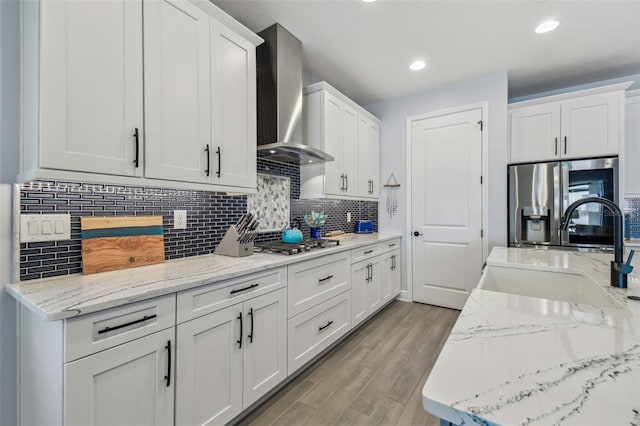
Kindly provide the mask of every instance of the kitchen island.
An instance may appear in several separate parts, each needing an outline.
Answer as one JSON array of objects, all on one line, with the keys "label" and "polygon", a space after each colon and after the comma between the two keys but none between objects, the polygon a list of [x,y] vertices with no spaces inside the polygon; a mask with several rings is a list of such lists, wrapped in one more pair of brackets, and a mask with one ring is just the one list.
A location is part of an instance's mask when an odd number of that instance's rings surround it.
[{"label": "kitchen island", "polygon": [[597,283],[619,305],[619,309],[608,308],[478,289],[473,290],[436,363],[423,389],[423,407],[441,419],[443,424],[568,425],[640,425],[640,301],[628,300],[627,295],[640,296],[639,261],[635,258],[635,270],[629,277],[628,289],[619,289],[609,286],[609,254],[542,249],[494,248],[486,262],[489,267],[504,267],[551,272],[579,274]]}]

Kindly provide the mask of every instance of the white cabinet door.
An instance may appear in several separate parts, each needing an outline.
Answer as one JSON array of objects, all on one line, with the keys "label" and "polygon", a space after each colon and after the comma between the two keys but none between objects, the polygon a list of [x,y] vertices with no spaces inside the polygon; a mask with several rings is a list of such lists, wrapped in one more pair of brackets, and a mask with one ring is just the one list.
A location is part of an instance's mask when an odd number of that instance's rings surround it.
[{"label": "white cabinet door", "polygon": [[341,119],[341,159],[342,171],[345,176],[345,189],[343,192],[344,195],[354,196],[358,195],[358,146],[358,115],[355,109],[343,104]]},{"label": "white cabinet door", "polygon": [[358,114],[358,150],[357,155],[358,163],[357,167],[358,175],[358,184],[357,195],[369,198],[378,198],[380,185],[379,178],[379,125],[362,114]]},{"label": "white cabinet door", "polygon": [[[143,109],[142,54],[142,0],[122,0],[89,2],[65,0],[41,2],[40,65],[40,146],[39,159],[40,167],[56,169],[118,175],[142,176]],[[136,129],[137,133],[139,167],[136,167]]]},{"label": "white cabinet door", "polygon": [[391,288],[391,277],[393,270],[393,253],[388,253],[383,255],[380,263],[380,277],[379,281],[380,295],[381,301],[384,302],[388,301],[392,297]]},{"label": "white cabinet door", "polygon": [[174,329],[173,327],[78,360],[65,365],[65,425],[172,425],[173,421],[175,370],[172,364],[175,359]]},{"label": "white cabinet door", "polygon": [[343,195],[345,186],[344,173],[341,162],[342,156],[342,147],[341,138],[342,132],[341,128],[343,104],[338,98],[327,92],[324,92],[323,128],[324,151],[335,158],[336,160],[324,163],[324,193],[334,195]]},{"label": "white cabinet door", "polygon": [[510,114],[510,161],[514,163],[552,160],[560,157],[561,148],[560,129],[561,116],[560,111],[560,103],[556,102],[513,109]]},{"label": "white cabinet door", "polygon": [[562,158],[571,158],[590,157],[608,155],[617,155],[619,151],[620,115],[619,109],[622,93],[616,92],[614,93],[606,93],[570,99],[562,102]]},{"label": "white cabinet door", "polygon": [[369,279],[365,285],[365,301],[367,314],[365,315],[368,316],[380,307],[382,302],[381,293],[381,258],[379,257],[369,262]]},{"label": "white cabinet door", "polygon": [[351,301],[352,328],[354,327],[367,317],[366,303],[366,285],[368,284],[369,262],[360,262],[352,266]]},{"label": "white cabinet door", "polygon": [[250,188],[256,188],[256,140],[257,136],[256,107],[256,83],[255,46],[215,20],[211,19],[211,64],[212,130],[211,162],[213,182],[222,185]]},{"label": "white cabinet door", "polygon": [[146,156],[145,173],[147,177],[194,182],[210,182],[206,169],[207,159],[205,149],[211,138],[210,112],[209,15],[187,0],[156,0],[145,3],[144,15],[145,37],[145,90]]},{"label": "white cabinet door", "polygon": [[242,350],[240,346],[244,344],[240,331],[240,315],[244,317],[241,303],[178,325],[177,330],[177,343],[178,347],[176,395],[176,425],[209,425],[226,423],[242,411]]},{"label": "white cabinet door", "polygon": [[392,298],[400,294],[401,288],[401,271],[400,250],[395,250],[392,254],[392,267],[390,276],[390,280],[391,296]]},{"label": "white cabinet door", "polygon": [[640,167],[637,166],[640,159],[640,95],[632,97],[626,99],[626,125],[625,138],[626,142],[625,149],[625,162],[624,166],[625,180],[624,188],[626,197],[640,197]]},{"label": "white cabinet door", "polygon": [[244,389],[243,394],[243,409],[247,408],[262,396],[287,377],[287,293],[286,289],[282,289],[251,299],[244,303],[245,325],[243,372]]}]

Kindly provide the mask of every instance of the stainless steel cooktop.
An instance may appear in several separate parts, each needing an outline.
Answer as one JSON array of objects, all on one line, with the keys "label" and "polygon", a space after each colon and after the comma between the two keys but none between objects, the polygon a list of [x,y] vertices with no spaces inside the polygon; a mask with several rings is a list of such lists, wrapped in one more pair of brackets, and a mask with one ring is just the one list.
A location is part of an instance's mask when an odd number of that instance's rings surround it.
[{"label": "stainless steel cooktop", "polygon": [[306,239],[299,243],[285,243],[280,241],[254,242],[254,252],[268,253],[289,255],[302,253],[318,249],[337,246],[340,244],[339,240],[319,238],[320,239]]}]

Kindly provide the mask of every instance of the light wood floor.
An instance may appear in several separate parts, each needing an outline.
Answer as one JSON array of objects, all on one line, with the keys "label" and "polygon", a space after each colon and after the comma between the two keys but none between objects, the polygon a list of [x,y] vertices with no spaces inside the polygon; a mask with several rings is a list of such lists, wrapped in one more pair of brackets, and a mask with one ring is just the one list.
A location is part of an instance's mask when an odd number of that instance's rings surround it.
[{"label": "light wood floor", "polygon": [[346,339],[318,362],[268,400],[240,424],[247,425],[421,425],[439,426],[439,420],[425,412],[421,404],[421,392],[427,377],[458,316],[459,311],[422,304],[395,301]]}]

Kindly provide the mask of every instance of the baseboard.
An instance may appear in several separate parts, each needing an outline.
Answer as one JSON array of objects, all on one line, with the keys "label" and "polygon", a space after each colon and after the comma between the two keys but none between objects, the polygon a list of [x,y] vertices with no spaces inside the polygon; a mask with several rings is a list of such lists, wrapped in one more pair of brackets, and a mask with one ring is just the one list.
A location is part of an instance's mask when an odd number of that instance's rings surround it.
[{"label": "baseboard", "polygon": [[411,302],[411,301],[408,296],[408,291],[406,290],[401,290],[397,299],[398,300],[406,302]]}]

